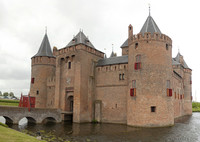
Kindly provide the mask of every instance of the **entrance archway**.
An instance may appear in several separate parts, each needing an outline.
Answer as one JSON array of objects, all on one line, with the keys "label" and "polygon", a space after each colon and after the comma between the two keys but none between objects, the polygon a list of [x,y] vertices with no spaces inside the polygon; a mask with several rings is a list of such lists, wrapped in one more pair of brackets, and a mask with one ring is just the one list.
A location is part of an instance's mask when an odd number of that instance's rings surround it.
[{"label": "entrance archway", "polygon": [[73,112],[73,96],[68,96],[68,98],[66,94],[67,99],[66,97],[65,106],[65,111],[72,112]]}]

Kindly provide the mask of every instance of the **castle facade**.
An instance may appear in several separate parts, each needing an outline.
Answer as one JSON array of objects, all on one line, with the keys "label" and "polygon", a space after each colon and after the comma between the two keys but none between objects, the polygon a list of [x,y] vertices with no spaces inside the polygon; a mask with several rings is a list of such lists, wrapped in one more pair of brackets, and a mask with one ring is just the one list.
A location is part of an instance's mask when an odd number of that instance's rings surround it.
[{"label": "castle facade", "polygon": [[172,41],[170,37],[162,33],[151,16],[149,14],[139,34],[133,35],[133,29],[132,25],[128,25],[128,39],[121,45],[122,52],[122,56],[115,57],[113,52],[109,58],[105,58],[105,54],[95,48],[85,34],[81,31],[68,43],[66,47],[58,49],[54,46],[53,53],[46,33],[40,47],[38,53],[31,58],[32,62],[31,76],[30,95],[36,97],[36,108],[57,108],[62,110],[63,114],[63,119],[65,119],[65,113],[73,112],[73,122],[81,123],[84,122],[91,122],[94,120],[107,123],[119,123],[141,127],[155,127],[170,126],[174,124],[174,119],[186,115],[192,115],[192,102],[191,75],[192,71],[187,65],[182,55],[179,52],[176,57],[172,59]]}]

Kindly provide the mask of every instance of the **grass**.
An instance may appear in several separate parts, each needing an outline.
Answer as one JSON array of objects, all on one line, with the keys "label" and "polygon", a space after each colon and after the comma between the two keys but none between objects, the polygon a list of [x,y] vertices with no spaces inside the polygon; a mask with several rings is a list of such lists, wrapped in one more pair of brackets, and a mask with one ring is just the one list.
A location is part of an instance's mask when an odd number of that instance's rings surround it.
[{"label": "grass", "polygon": [[192,111],[195,112],[200,112],[200,103],[198,102],[192,102]]},{"label": "grass", "polygon": [[19,100],[8,100],[0,99],[0,105],[5,106],[18,106],[19,104]]},{"label": "grass", "polygon": [[38,140],[35,138],[25,134],[12,129],[8,128],[5,127],[0,125],[0,141],[3,142],[44,142],[46,141],[42,141]]}]

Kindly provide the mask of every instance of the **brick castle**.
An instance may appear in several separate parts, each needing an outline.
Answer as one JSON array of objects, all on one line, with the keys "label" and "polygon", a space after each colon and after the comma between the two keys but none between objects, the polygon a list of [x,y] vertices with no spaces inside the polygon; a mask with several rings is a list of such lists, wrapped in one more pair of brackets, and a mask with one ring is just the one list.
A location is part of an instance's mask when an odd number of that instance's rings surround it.
[{"label": "brick castle", "polygon": [[[114,56],[113,51],[110,58],[106,58],[104,53],[96,49],[81,30],[64,48],[58,49],[54,47],[52,52],[50,44],[47,35],[45,35],[37,54],[31,58],[32,62],[31,76],[30,95],[36,97],[36,108],[56,108],[60,109],[64,112],[73,112],[73,122],[81,123],[84,122],[91,122],[94,120],[105,123],[120,123],[133,126],[146,127],[155,127],[170,126],[174,124],[174,119],[186,115],[192,115],[191,75],[192,71],[187,65],[180,53],[174,58],[172,58],[172,42],[171,38],[161,32],[150,14],[149,14],[139,34],[133,35],[133,29],[132,25],[128,25],[128,39],[121,45],[122,52],[122,56]],[[66,119],[65,115],[63,113],[63,119]]]}]

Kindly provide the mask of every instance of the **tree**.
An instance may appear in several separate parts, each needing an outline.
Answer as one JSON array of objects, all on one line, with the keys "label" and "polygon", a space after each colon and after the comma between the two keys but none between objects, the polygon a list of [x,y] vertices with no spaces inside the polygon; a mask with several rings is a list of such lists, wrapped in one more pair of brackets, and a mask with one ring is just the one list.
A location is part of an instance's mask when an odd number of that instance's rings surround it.
[{"label": "tree", "polygon": [[4,96],[8,96],[10,94],[8,92],[4,92],[3,95]]},{"label": "tree", "polygon": [[12,92],[10,92],[9,95],[10,97],[14,97],[14,93]]},{"label": "tree", "polygon": [[0,96],[2,96],[2,92],[0,90]]}]

